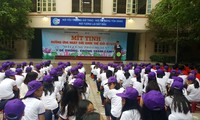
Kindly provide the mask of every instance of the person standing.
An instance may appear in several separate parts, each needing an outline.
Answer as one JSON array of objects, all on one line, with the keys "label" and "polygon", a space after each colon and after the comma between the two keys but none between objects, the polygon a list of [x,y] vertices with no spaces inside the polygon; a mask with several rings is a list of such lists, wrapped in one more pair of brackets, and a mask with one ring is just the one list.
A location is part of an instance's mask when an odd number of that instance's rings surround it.
[{"label": "person standing", "polygon": [[116,41],[114,48],[114,52],[115,60],[121,60],[121,52],[122,48],[120,44],[119,45],[119,41]]}]

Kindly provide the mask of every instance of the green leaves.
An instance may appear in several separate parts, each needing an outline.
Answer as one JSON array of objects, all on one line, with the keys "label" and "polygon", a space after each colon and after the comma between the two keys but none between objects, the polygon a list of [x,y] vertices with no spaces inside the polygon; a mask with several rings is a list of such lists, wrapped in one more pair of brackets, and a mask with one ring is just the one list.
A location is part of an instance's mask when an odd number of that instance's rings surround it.
[{"label": "green leaves", "polygon": [[157,4],[155,8],[149,16],[149,24],[148,26],[153,33],[155,33],[156,36],[154,40],[159,41],[171,42],[174,43],[176,39],[177,35],[177,30],[178,28],[180,42],[190,40],[199,40],[200,32],[200,17],[199,12],[200,4],[199,0],[162,0]]},{"label": "green leaves", "polygon": [[30,12],[32,5],[32,1],[30,0],[1,0],[0,5],[0,40],[4,39],[5,40],[13,40],[24,39],[28,39],[33,37],[33,33],[31,29],[26,27],[29,21],[28,17],[28,13]]}]

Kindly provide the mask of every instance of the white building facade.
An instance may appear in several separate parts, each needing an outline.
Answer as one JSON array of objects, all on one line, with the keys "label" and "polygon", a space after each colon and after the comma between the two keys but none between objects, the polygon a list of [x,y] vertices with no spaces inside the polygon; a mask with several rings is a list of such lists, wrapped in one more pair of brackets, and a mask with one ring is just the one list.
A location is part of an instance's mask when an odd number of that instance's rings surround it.
[{"label": "white building facade", "polygon": [[[148,32],[148,28],[146,27],[148,19],[148,15],[155,6],[160,0],[33,0],[34,5],[33,11],[29,15],[30,20],[29,26],[38,30],[45,29],[61,30],[74,31],[90,31],[117,32],[128,33],[127,39],[129,39],[127,43],[128,54],[132,54],[127,56],[127,60],[149,61],[151,55],[160,53],[169,54],[173,55],[174,53],[170,51],[170,46],[159,45],[153,42],[152,41],[152,34]],[[77,25],[72,25],[68,23],[61,25],[52,25],[52,19],[56,17],[61,18],[71,18],[80,19],[84,18],[93,19],[97,18],[106,19],[125,19],[123,27],[102,26],[98,26],[84,25],[85,26]],[[18,52],[26,51],[23,49],[28,49],[28,47],[22,48],[16,46]],[[17,57],[24,58],[28,58],[26,53]],[[132,48],[130,44],[133,44]],[[22,40],[18,42],[23,42]],[[41,44],[42,42],[40,38]]]}]

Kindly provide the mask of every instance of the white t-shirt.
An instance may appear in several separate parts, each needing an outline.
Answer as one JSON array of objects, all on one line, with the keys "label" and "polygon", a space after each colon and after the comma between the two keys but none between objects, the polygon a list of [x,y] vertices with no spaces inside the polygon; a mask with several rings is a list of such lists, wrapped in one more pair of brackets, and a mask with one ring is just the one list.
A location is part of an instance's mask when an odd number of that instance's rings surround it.
[{"label": "white t-shirt", "polygon": [[130,76],[127,80],[126,78],[124,79],[122,84],[123,88],[130,87],[132,82],[131,79],[133,78]]},{"label": "white t-shirt", "polygon": [[118,70],[115,74],[117,81],[118,83],[121,79],[123,81],[125,77],[124,76],[124,71],[122,70]]},{"label": "white t-shirt", "polygon": [[141,116],[138,110],[126,110],[128,111],[124,111],[121,116],[120,120],[141,120]]},{"label": "white t-shirt", "polygon": [[190,94],[186,95],[186,98],[189,100],[187,101],[193,102],[191,101],[196,102],[200,102],[200,86],[199,88],[195,88],[194,85],[195,84],[190,84],[189,86],[188,84],[187,90],[189,93]]},{"label": "white t-shirt", "polygon": [[49,91],[45,97],[45,93],[43,91],[43,94],[41,98],[41,100],[44,105],[45,109],[49,110],[53,110],[57,108],[58,106],[57,96],[59,93],[59,91],[57,89],[56,87],[53,93],[52,91],[51,95]]},{"label": "white t-shirt", "polygon": [[142,83],[138,82],[135,77],[131,79],[131,83],[133,88],[134,88],[138,91],[138,95],[141,96],[143,92],[143,87]]},{"label": "white t-shirt", "polygon": [[[65,108],[65,111],[63,115],[60,114],[59,116],[64,119],[66,120],[67,118],[68,106],[68,104]],[[74,116],[70,116],[69,115],[68,120],[76,120],[76,117]]]},{"label": "white t-shirt", "polygon": [[178,108],[175,113],[175,111],[174,110],[172,105],[171,108],[171,113],[168,117],[168,120],[192,120],[192,113],[191,115],[190,111],[186,114],[178,112]]},{"label": "white t-shirt", "polygon": [[114,74],[114,68],[110,66],[108,66],[108,70],[112,71]]},{"label": "white t-shirt", "polygon": [[6,78],[3,80],[2,81],[0,84],[0,99],[10,99],[14,97],[13,88],[15,85],[16,87],[16,81],[12,79],[8,78]]},{"label": "white t-shirt", "polygon": [[28,97],[30,98],[23,99],[22,101],[25,105],[26,106],[24,112],[24,117],[23,115],[22,120],[38,120],[38,116],[45,113],[45,109],[43,104],[39,99],[32,97]]},{"label": "white t-shirt", "polygon": [[166,86],[167,84],[167,80],[164,78],[157,78],[157,82],[163,95],[167,94]]},{"label": "white t-shirt", "polygon": [[88,85],[87,89],[86,87],[86,91],[83,95],[82,93],[82,99],[87,99],[88,101],[90,94],[90,86]]},{"label": "white t-shirt", "polygon": [[0,84],[1,82],[5,77],[5,73],[4,72],[0,72]]},{"label": "white t-shirt", "polygon": [[106,74],[105,72],[104,72],[100,74],[100,80],[103,81],[107,79]]},{"label": "white t-shirt", "polygon": [[108,91],[107,96],[111,101],[111,114],[115,117],[119,118],[121,114],[122,108],[122,98],[116,95],[117,93],[121,93],[125,90],[123,89],[118,89],[120,90],[112,89]]},{"label": "white t-shirt", "polygon": [[78,69],[79,73],[85,73],[86,72],[84,67],[80,68],[82,69]]},{"label": "white t-shirt", "polygon": [[172,103],[173,99],[172,96],[168,96],[166,97],[165,98],[165,105],[171,108]]},{"label": "white t-shirt", "polygon": [[28,86],[26,84],[22,83],[20,87],[20,98],[24,98],[28,90]]},{"label": "white t-shirt", "polygon": [[25,78],[24,76],[20,75],[15,75],[16,80],[15,80],[18,88],[20,88],[20,87],[23,82]]}]

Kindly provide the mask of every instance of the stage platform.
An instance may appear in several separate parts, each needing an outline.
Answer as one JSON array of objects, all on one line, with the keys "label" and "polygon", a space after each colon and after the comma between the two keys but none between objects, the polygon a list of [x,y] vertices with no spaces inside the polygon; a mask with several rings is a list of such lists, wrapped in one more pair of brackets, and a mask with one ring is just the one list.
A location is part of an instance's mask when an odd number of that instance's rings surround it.
[{"label": "stage platform", "polygon": [[56,56],[55,59],[58,60],[107,60],[105,61],[109,60],[112,61],[113,59],[113,57],[99,57],[95,56],[97,57],[93,56]]}]

